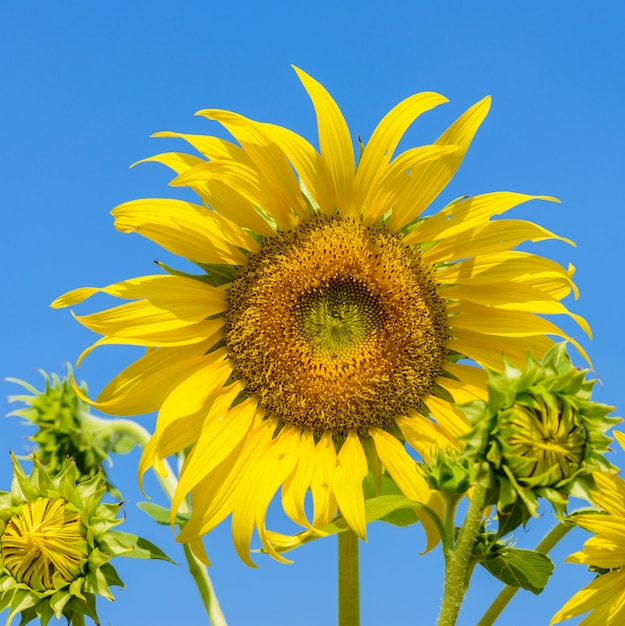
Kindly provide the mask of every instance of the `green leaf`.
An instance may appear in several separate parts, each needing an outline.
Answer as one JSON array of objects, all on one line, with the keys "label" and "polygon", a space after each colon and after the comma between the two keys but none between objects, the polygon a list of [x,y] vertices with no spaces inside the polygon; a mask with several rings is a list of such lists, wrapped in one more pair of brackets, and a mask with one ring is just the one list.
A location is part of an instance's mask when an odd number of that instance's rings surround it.
[{"label": "green leaf", "polygon": [[523,588],[537,594],[541,593],[548,581],[554,569],[554,565],[550,558],[544,554],[528,550],[509,548],[480,563],[489,572],[507,585]]},{"label": "green leaf", "polygon": [[136,535],[117,531],[112,531],[107,535],[114,535],[122,543],[134,547],[131,551],[123,553],[121,556],[130,558],[147,559],[155,559],[164,560],[176,564],[173,560],[168,557],[162,550],[147,540]]},{"label": "green leaf", "polygon": [[[170,525],[170,510],[164,507],[148,502],[139,502],[136,506],[146,513],[159,524],[164,525]],[[175,522],[176,525],[184,525],[190,518],[190,514],[179,514],[176,515]]]}]

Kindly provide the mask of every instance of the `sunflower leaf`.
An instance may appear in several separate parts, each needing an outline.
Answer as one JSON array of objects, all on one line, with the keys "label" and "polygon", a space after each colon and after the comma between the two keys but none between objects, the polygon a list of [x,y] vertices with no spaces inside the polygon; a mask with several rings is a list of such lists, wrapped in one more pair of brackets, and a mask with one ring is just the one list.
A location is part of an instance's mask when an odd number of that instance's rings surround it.
[{"label": "sunflower leaf", "polygon": [[507,585],[518,587],[528,590],[535,594],[541,593],[548,581],[554,569],[554,564],[547,555],[529,550],[511,548],[504,551],[499,552],[494,556],[480,563],[489,572]]},{"label": "sunflower leaf", "polygon": [[122,543],[132,546],[133,549],[120,555],[128,558],[151,559],[155,559],[164,560],[176,564],[173,560],[168,557],[162,550],[147,540],[136,535],[117,531],[111,531],[108,535],[115,535],[118,540]]},{"label": "sunflower leaf", "polygon": [[[167,508],[148,502],[138,502],[137,507],[146,513],[160,525],[170,525],[170,512]],[[180,525],[185,523],[190,519],[190,514],[180,514],[179,512],[176,516],[175,524]]]}]

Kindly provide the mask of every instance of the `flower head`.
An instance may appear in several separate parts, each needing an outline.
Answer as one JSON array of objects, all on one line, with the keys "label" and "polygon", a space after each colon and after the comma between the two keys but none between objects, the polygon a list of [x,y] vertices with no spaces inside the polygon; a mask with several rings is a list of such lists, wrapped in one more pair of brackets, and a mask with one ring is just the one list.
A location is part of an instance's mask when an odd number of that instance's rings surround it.
[{"label": "flower head", "polygon": [[591,401],[591,391],[595,381],[585,379],[588,372],[574,368],[566,352],[566,344],[561,343],[549,351],[541,363],[529,354],[525,371],[508,364],[502,373],[489,372],[489,402],[477,401],[463,407],[474,428],[462,438],[468,442],[467,455],[484,464],[488,481],[492,488],[490,500],[502,512],[516,503],[522,503],[525,512],[518,518],[525,521],[528,514],[535,516],[540,496],[548,499],[561,514],[564,510],[570,495],[591,499],[590,489],[593,485],[593,472],[615,470],[603,456],[611,439],[605,432],[621,419],[606,417],[613,407]]},{"label": "flower head", "polygon": [[9,608],[7,624],[20,612],[22,625],[38,617],[44,626],[54,614],[58,620],[63,615],[70,624],[83,625],[85,615],[99,623],[95,606],[97,594],[112,600],[111,585],[124,586],[110,562],[113,557],[131,552],[134,548],[127,535],[111,530],[123,521],[116,518],[120,505],[99,503],[106,489],[101,473],[79,483],[80,475],[73,461],[67,459],[56,476],[51,476],[35,457],[32,474],[28,478],[13,456],[14,478],[11,492],[0,492],[0,611]]},{"label": "flower head", "polygon": [[[625,622],[625,481],[617,476],[598,472],[595,476],[596,488],[592,495],[594,502],[602,509],[602,513],[589,512],[575,515],[570,518],[575,524],[595,534],[585,542],[583,549],[567,557],[566,561],[586,565],[597,574],[596,578],[588,585],[571,597],[552,619],[550,624],[555,624],[590,611],[589,615],[580,623],[586,626],[604,626],[619,625]],[[622,433],[614,432],[621,445],[625,444],[625,437]]]},{"label": "flower head", "polygon": [[[80,397],[72,385],[69,377],[60,378],[55,374],[49,375],[41,370],[45,383],[45,388],[40,391],[24,381],[13,379],[8,380],[20,385],[32,394],[11,395],[8,402],[22,402],[24,406],[10,413],[10,415],[21,416],[39,428],[29,439],[38,445],[33,453],[51,475],[56,474],[64,464],[67,457],[72,457],[82,478],[90,478],[101,472],[106,480],[107,488],[118,497],[122,496],[110,483],[103,464],[111,452],[127,451],[134,446],[134,441],[112,430],[106,421],[91,414],[89,405]],[[83,395],[87,390],[83,382],[81,388]]]},{"label": "flower head", "polygon": [[[169,275],[144,276],[104,287],[76,289],[54,301],[53,307],[72,306],[99,292],[132,302],[76,319],[103,337],[95,344],[130,344],[148,347],[147,354],[120,373],[101,393],[94,405],[107,412],[123,415],[159,410],[155,434],[142,458],[140,472],[181,450],[188,449],[171,514],[190,492],[194,513],[178,538],[201,550],[199,539],[231,514],[234,542],[241,557],[249,564],[249,543],[255,528],[265,549],[279,560],[264,523],[268,505],[281,486],[283,510],[293,521],[312,532],[329,524],[338,510],[358,536],[366,536],[363,478],[385,470],[407,497],[435,507],[439,505],[404,444],[427,456],[432,444],[449,445],[469,426],[454,404],[485,397],[484,371],[457,361],[464,357],[496,369],[503,368],[502,353],[514,364],[524,360],[528,346],[541,355],[554,343],[546,335],[565,336],[562,330],[537,314],[570,314],[559,301],[574,289],[570,271],[542,257],[512,250],[519,242],[561,238],[529,222],[490,219],[524,202],[542,197],[503,192],[462,198],[427,218],[422,214],[454,175],[489,107],[489,97],[470,108],[433,143],[393,155],[403,134],[417,116],[447,100],[436,93],[419,93],[401,102],[381,121],[355,163],[352,137],[337,104],[318,82],[297,69],[317,113],[319,151],[291,130],[218,109],[198,113],[222,124],[239,144],[212,137],[164,132],[157,136],[184,138],[201,156],[169,152],[145,160],[163,163],[177,172],[172,185],[191,187],[203,204],[151,198],[126,203],[113,210],[116,228],[125,233],[136,232],[196,264],[203,271],[193,276],[162,266]],[[312,494],[312,512],[303,505],[308,489]]]}]

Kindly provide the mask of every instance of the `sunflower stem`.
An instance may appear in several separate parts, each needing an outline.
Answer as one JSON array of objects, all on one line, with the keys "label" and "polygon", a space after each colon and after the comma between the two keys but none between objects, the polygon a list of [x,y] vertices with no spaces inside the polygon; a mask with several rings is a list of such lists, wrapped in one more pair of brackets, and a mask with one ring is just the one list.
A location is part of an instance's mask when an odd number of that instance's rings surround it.
[{"label": "sunflower stem", "polygon": [[[184,544],[184,552],[189,571],[195,582],[201,597],[210,622],[214,626],[226,626],[227,623],[221,609],[206,567],[193,553],[188,544]],[[90,416],[118,434],[132,437],[139,447],[144,449],[151,436],[149,432],[139,424],[131,420],[123,419],[105,420],[94,416]],[[171,502],[177,486],[177,480],[171,466],[164,459],[165,477],[157,472],[156,476],[163,490]],[[184,500],[180,507],[180,512],[185,513],[190,508]]]},{"label": "sunflower stem", "polygon": [[[508,585],[499,594],[480,620],[477,626],[492,626],[501,613],[520,588]],[[548,532],[535,548],[535,552],[547,555],[551,550],[575,525],[571,522],[562,520]]]},{"label": "sunflower stem", "polygon": [[350,529],[338,534],[338,626],[360,626],[359,574],[358,538]]},{"label": "sunflower stem", "polygon": [[445,502],[445,506],[443,526],[444,531],[441,535],[443,553],[446,560],[451,553],[454,544],[455,528],[455,518],[457,507],[461,497],[454,494],[449,494],[442,492]]},{"label": "sunflower stem", "polygon": [[478,482],[471,498],[464,522],[454,546],[447,553],[445,572],[444,594],[438,621],[438,626],[453,626],[456,622],[462,602],[469,585],[469,580],[472,569],[471,556],[475,541],[481,526],[486,493],[486,487]]},{"label": "sunflower stem", "polygon": [[187,559],[189,570],[195,581],[203,601],[207,613],[212,626],[227,626],[225,619],[217,600],[206,566],[196,558],[188,544],[184,544],[184,552]]}]

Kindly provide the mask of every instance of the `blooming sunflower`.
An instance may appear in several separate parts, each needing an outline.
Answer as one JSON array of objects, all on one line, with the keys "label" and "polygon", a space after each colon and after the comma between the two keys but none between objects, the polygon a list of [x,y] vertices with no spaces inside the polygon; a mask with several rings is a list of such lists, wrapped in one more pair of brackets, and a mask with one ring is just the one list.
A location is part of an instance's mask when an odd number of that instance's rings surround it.
[{"label": "blooming sunflower", "polygon": [[[625,623],[625,481],[619,477],[597,472],[594,477],[599,490],[592,494],[594,502],[603,509],[604,514],[591,513],[575,515],[572,519],[577,525],[596,534],[585,542],[583,549],[567,557],[566,561],[587,565],[599,574],[591,583],[571,597],[552,619],[550,624],[555,624],[590,611],[589,615],[579,622],[580,626],[602,626],[619,625]],[[625,444],[625,436],[621,433],[615,432],[621,445]]]},{"label": "blooming sunflower", "polygon": [[[329,523],[339,510],[353,531],[364,539],[366,524],[363,478],[386,471],[408,498],[437,507],[437,501],[404,444],[427,456],[432,443],[449,444],[468,429],[466,419],[452,405],[486,397],[483,370],[458,361],[465,358],[497,370],[503,367],[502,354],[512,363],[524,363],[528,349],[541,356],[554,343],[547,335],[567,337],[563,330],[539,314],[570,314],[589,332],[584,320],[570,313],[559,301],[573,290],[573,269],[513,248],[522,242],[561,238],[531,222],[489,219],[531,199],[555,199],[504,192],[461,198],[432,216],[422,214],[452,178],[490,106],[489,97],[473,105],[431,145],[414,148],[393,156],[402,135],[419,115],[447,100],[437,93],[418,93],[401,102],[384,117],[362,149],[356,166],[352,137],[339,108],[324,87],[300,70],[296,70],[315,107],[320,151],[291,130],[221,110],[202,110],[198,115],[219,122],[239,144],[214,137],[162,132],[156,136],[183,138],[203,156],[167,152],[146,160],[165,164],[176,172],[172,185],[189,187],[201,197],[202,205],[171,199],[140,199],[114,208],[115,226],[124,233],[137,232],[200,267],[203,273],[193,276],[161,265],[167,274],[133,278],[101,288],[80,288],[57,298],[52,307],[72,306],[99,292],[132,302],[76,319],[103,337],[81,355],[104,343],[147,346],[147,353],[116,376],[92,404],[117,416],[159,411],[154,435],[141,458],[140,474],[180,450],[187,450],[171,514],[190,493],[194,513],[178,537],[201,551],[201,537],[231,514],[234,543],[241,558],[250,565],[249,544],[255,528],[265,549],[280,560],[265,526],[266,510],[281,486],[284,513],[301,527],[318,530]],[[313,509],[304,504],[310,490]]]}]

